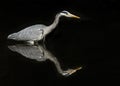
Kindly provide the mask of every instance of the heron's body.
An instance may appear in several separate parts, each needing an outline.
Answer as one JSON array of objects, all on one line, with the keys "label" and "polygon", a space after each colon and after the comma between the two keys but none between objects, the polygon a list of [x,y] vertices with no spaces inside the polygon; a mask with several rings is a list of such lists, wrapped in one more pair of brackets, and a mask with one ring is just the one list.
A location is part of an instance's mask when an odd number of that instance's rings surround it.
[{"label": "heron's body", "polygon": [[[28,41],[34,41],[41,40],[43,37],[44,29],[46,29],[46,26],[42,25],[38,25],[40,24],[36,25],[33,25],[26,28],[16,33],[11,34],[7,37],[10,39],[18,40],[19,42],[19,40]],[[42,29],[41,30],[41,28],[42,28]]]},{"label": "heron's body", "polygon": [[35,41],[38,41],[44,39],[42,38],[46,38],[44,37],[51,32],[57,25],[61,16],[72,17],[79,18],[79,17],[69,13],[68,11],[62,11],[61,13],[57,14],[54,21],[51,25],[47,26],[46,26],[42,24],[33,25],[26,28],[18,32],[10,34],[8,37],[8,39],[11,39],[19,41],[26,41],[32,43],[33,45]]}]

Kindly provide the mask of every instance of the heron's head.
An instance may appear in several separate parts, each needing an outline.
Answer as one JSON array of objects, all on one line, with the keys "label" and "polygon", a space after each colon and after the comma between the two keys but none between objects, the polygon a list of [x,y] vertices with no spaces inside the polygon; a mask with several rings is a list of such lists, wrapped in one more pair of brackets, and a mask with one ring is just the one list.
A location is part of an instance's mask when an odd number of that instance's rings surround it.
[{"label": "heron's head", "polygon": [[80,17],[70,13],[71,12],[66,11],[62,11],[61,13],[60,11],[60,15],[67,17],[75,18],[79,19]]}]

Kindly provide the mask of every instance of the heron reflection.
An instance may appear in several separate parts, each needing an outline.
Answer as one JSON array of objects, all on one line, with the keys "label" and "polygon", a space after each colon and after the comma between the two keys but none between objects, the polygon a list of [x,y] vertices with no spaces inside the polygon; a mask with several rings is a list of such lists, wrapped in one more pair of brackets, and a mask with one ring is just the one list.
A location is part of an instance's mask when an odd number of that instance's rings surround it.
[{"label": "heron reflection", "polygon": [[36,61],[46,61],[47,59],[53,62],[57,70],[60,74],[64,76],[68,76],[76,72],[76,71],[81,69],[83,67],[79,67],[74,69],[70,69],[64,70],[62,69],[60,64],[56,57],[47,49],[43,47],[43,45],[38,44],[40,45],[31,45],[19,44],[15,44],[17,45],[12,45],[8,46],[9,49],[22,55],[26,57],[26,58],[38,60]]}]

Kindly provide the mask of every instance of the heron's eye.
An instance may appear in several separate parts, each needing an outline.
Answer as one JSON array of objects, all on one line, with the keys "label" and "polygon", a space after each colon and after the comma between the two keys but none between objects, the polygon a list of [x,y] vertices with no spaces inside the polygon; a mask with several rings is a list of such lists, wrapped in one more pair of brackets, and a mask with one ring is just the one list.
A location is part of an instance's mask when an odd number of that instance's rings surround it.
[{"label": "heron's eye", "polygon": [[68,14],[68,12],[64,11],[62,13],[66,14],[67,16]]}]

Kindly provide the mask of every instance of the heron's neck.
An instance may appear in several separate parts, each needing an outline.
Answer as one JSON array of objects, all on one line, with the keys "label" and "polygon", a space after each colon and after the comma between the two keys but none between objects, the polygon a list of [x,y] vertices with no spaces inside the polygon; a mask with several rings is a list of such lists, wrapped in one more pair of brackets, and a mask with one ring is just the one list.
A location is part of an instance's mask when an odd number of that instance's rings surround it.
[{"label": "heron's neck", "polygon": [[55,28],[59,22],[59,20],[61,16],[62,15],[58,14],[55,16],[55,19],[53,23],[48,27],[52,29],[51,30]]}]

